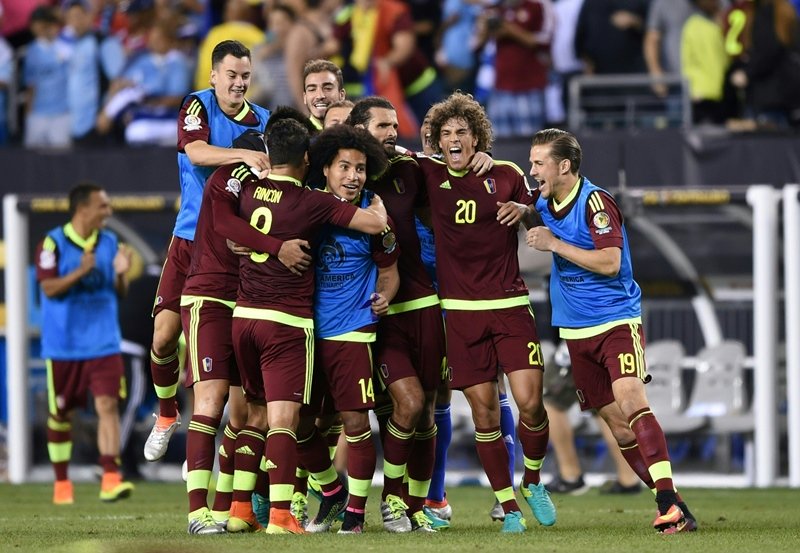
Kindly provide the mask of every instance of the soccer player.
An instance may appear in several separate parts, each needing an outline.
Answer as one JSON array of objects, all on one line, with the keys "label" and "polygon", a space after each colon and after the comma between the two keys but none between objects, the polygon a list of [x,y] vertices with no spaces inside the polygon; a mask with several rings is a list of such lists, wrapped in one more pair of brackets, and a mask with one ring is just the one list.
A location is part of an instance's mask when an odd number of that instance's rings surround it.
[{"label": "soccer player", "polygon": [[542,402],[542,355],[526,286],[520,275],[517,254],[517,229],[506,212],[519,204],[531,204],[532,197],[523,172],[513,163],[496,160],[492,170],[479,177],[467,170],[476,151],[486,151],[491,141],[490,123],[482,107],[470,96],[457,92],[435,106],[431,114],[431,142],[443,158],[443,162],[431,159],[417,159],[425,175],[435,237],[436,264],[442,306],[447,312],[447,374],[451,388],[463,391],[470,405],[475,426],[478,455],[504,513],[503,532],[522,533],[526,526],[516,501],[508,466],[508,452],[502,438],[497,384],[498,366],[506,375],[520,414],[517,432],[523,448],[525,469],[520,489],[539,523],[549,527],[557,521],[555,509],[539,476],[548,443],[548,421]]},{"label": "soccer player", "polygon": [[[397,262],[400,254],[391,220],[382,234],[373,237],[365,234],[327,226],[319,238],[314,305],[316,366],[324,375],[324,384],[336,410],[341,414],[347,445],[349,500],[345,510],[341,533],[362,533],[367,498],[376,464],[376,456],[369,419],[369,411],[375,404],[373,381],[372,344],[375,340],[379,318],[386,316],[400,284]],[[385,157],[380,143],[362,129],[339,125],[327,130],[317,137],[312,148],[313,165],[310,183],[325,182],[327,192],[343,201],[363,207],[369,205],[375,192],[362,190],[367,181],[366,162],[370,157]],[[306,527],[309,532],[327,532],[337,513],[324,519],[320,515]],[[402,469],[392,497],[401,504]],[[401,513],[408,531],[412,528],[404,508]]]},{"label": "soccer player", "polygon": [[[178,381],[178,344],[181,333],[180,298],[190,261],[195,230],[205,182],[215,167],[226,164],[241,162],[259,171],[269,168],[266,153],[231,146],[236,138],[248,131],[263,132],[271,112],[244,99],[249,86],[251,74],[250,51],[239,42],[229,40],[217,44],[212,54],[211,88],[191,93],[184,101],[178,119],[178,162],[181,192],[181,203],[153,307],[154,329],[151,356],[151,371],[159,404],[159,414],[144,447],[145,460],[158,461],[166,452],[170,437],[180,423],[175,398]],[[294,251],[299,260],[303,252]]]},{"label": "soccer player", "polygon": [[560,336],[567,343],[581,410],[595,409],[608,424],[625,458],[644,483],[655,492],[658,512],[653,524],[655,530],[668,534],[696,529],[696,522],[674,487],[671,465],[664,433],[649,406],[644,385],[646,376],[643,329],[641,325],[641,291],[633,276],[629,244],[621,212],[612,196],[580,174],[582,151],[577,139],[568,132],[556,129],[546,129],[535,133],[530,153],[531,175],[539,185],[534,206],[545,225],[528,229],[526,243],[537,250],[553,252],[550,282],[550,295],[553,308],[552,324],[560,329]]},{"label": "soccer player", "polygon": [[[240,259],[240,276],[233,325],[234,352],[242,375],[242,383],[250,406],[247,423],[249,428],[268,428],[265,466],[270,472],[270,518],[266,533],[304,533],[303,529],[290,512],[298,457],[297,428],[301,404],[310,400],[314,348],[312,303],[314,286],[314,268],[297,277],[271,255],[255,252]],[[259,231],[282,240],[300,239],[308,241],[313,252],[318,245],[315,236],[328,223],[378,235],[386,228],[387,218],[385,209],[377,195],[367,208],[359,208],[324,192],[304,188],[301,183],[306,173],[310,134],[297,120],[278,121],[267,134],[267,143],[273,168],[268,178],[260,179],[243,164],[218,170],[212,177],[211,183],[217,182],[239,200],[239,215]],[[346,493],[339,484],[321,437],[312,431],[311,438],[323,447],[316,446],[317,460],[301,455],[300,460],[321,486],[323,495],[332,499],[331,504],[339,504]],[[380,174],[386,167],[386,160],[362,155],[358,167],[363,175]]]},{"label": "soccer player", "polygon": [[344,100],[334,102],[328,106],[323,119],[323,128],[327,128],[339,124],[345,123],[354,105],[352,101],[346,99]]},{"label": "soccer player", "polygon": [[99,499],[109,502],[128,497],[134,488],[132,483],[124,481],[119,471],[120,440],[119,399],[125,397],[126,389],[121,351],[121,335],[118,317],[118,295],[126,294],[128,285],[126,274],[130,266],[131,251],[119,244],[115,235],[104,228],[112,212],[110,200],[102,187],[92,183],[81,183],[69,192],[70,222],[50,231],[37,249],[37,278],[41,292],[42,326],[42,357],[46,359],[48,382],[49,414],[47,428],[48,451],[55,474],[53,503],[57,505],[74,504],[73,487],[68,477],[68,464],[71,457],[71,424],[73,408],[85,406],[87,391],[91,391],[98,418],[98,437],[99,463],[103,470]]},{"label": "soccer player", "polygon": [[[364,128],[383,146],[390,159],[390,169],[378,179],[369,183],[369,187],[381,196],[392,219],[402,253],[399,263],[400,288],[388,310],[388,314],[379,321],[374,364],[378,378],[390,396],[392,411],[383,431],[384,479],[381,510],[385,529],[392,532],[432,531],[432,523],[423,510],[433,470],[436,430],[433,418],[433,407],[437,388],[440,382],[445,350],[443,321],[437,293],[422,261],[420,244],[415,223],[415,209],[427,206],[424,178],[416,159],[396,152],[398,120],[393,104],[384,98],[372,96],[358,100],[350,114],[349,123],[354,126]],[[403,499],[403,480],[407,470],[409,480],[407,498]]]},{"label": "soccer player", "polygon": [[303,101],[309,113],[309,119],[318,130],[323,130],[326,111],[332,103],[344,100],[346,95],[341,69],[333,62],[321,59],[307,61],[303,70]]}]

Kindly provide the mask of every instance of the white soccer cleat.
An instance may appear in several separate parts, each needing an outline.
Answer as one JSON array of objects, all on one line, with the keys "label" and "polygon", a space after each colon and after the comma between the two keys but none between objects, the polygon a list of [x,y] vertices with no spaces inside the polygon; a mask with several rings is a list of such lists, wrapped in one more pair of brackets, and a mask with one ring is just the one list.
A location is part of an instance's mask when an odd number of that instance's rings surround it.
[{"label": "white soccer cleat", "polygon": [[160,460],[166,453],[171,436],[180,425],[180,414],[178,414],[175,422],[164,427],[158,425],[159,416],[152,414],[157,419],[148,437],[144,446],[144,456],[146,460],[152,462]]}]

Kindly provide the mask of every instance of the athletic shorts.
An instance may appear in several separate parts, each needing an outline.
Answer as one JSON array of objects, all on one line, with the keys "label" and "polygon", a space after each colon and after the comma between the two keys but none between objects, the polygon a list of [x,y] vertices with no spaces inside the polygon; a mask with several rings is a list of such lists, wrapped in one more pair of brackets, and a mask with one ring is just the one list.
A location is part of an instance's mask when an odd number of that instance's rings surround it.
[{"label": "athletic shorts", "polygon": [[486,382],[496,381],[499,368],[506,374],[519,370],[528,369],[544,370],[541,348],[531,308],[526,305],[512,308],[476,311],[458,310],[448,310],[446,318],[447,372],[451,389],[463,389]]},{"label": "athletic shorts", "polygon": [[108,396],[123,400],[127,395],[123,361],[120,353],[87,360],[47,360],[48,406],[50,415],[63,415],[77,407],[83,407],[87,401],[87,391],[91,391],[92,397]]},{"label": "athletic shorts", "polygon": [[437,305],[425,308],[382,317],[378,323],[377,340],[375,344],[374,362],[376,374],[384,389],[397,380],[410,377],[417,377],[425,391],[432,391],[437,389],[443,378],[445,351],[444,326],[440,307]]},{"label": "athletic shorts", "polygon": [[644,353],[645,340],[642,325],[634,323],[626,323],[612,328],[601,334],[587,338],[566,340],[569,351],[578,400],[582,410],[598,409],[615,401],[612,389],[612,382],[620,378],[633,377],[644,379],[646,372]]},{"label": "athletic shorts", "polygon": [[153,318],[162,310],[169,310],[181,314],[180,302],[182,291],[190,266],[193,246],[193,242],[173,235],[170,242],[166,259],[163,266],[152,310]]},{"label": "athletic shorts", "polygon": [[190,387],[196,382],[221,379],[228,380],[231,386],[241,386],[241,381],[234,353],[231,333],[233,306],[211,299],[194,298],[182,300],[181,319],[187,343],[185,387]]},{"label": "athletic shorts", "polygon": [[319,339],[316,343],[316,370],[324,374],[324,380],[327,385],[327,390],[333,402],[336,411],[358,411],[371,409],[375,406],[374,387],[372,379],[372,356],[370,343]]},{"label": "athletic shorts", "polygon": [[243,388],[247,401],[292,401],[300,403],[309,403],[313,371],[314,348],[313,329],[306,329],[287,325],[269,320],[234,317],[232,327],[233,345],[237,364],[239,368]]}]

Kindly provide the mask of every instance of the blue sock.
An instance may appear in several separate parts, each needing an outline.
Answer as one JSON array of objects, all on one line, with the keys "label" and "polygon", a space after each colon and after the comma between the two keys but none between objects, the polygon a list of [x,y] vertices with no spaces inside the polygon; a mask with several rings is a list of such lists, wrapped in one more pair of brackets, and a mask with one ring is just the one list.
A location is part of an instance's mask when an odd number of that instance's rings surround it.
[{"label": "blue sock", "polygon": [[450,404],[445,404],[441,405],[437,404],[435,407],[435,422],[437,429],[435,456],[435,463],[427,498],[433,501],[442,501],[445,496],[445,474],[447,457],[447,453],[452,437],[452,423],[450,413]]},{"label": "blue sock", "polygon": [[509,454],[509,468],[512,484],[514,486],[515,452],[515,425],[513,415],[508,398],[506,394],[500,393],[499,398],[501,413],[501,431],[503,439]]}]

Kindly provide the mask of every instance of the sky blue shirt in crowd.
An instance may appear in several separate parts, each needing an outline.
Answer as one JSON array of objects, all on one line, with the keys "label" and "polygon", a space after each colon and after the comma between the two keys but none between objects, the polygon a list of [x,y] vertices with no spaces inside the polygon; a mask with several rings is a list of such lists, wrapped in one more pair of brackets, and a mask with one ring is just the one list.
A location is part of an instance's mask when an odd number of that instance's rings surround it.
[{"label": "sky blue shirt in crowd", "polygon": [[64,92],[67,86],[68,76],[68,69],[66,63],[68,55],[68,50],[60,40],[48,41],[41,39],[37,39],[29,45],[24,61],[23,70],[23,81],[25,86],[35,88],[31,109],[31,113],[44,116],[63,115],[69,111],[68,99]]}]

